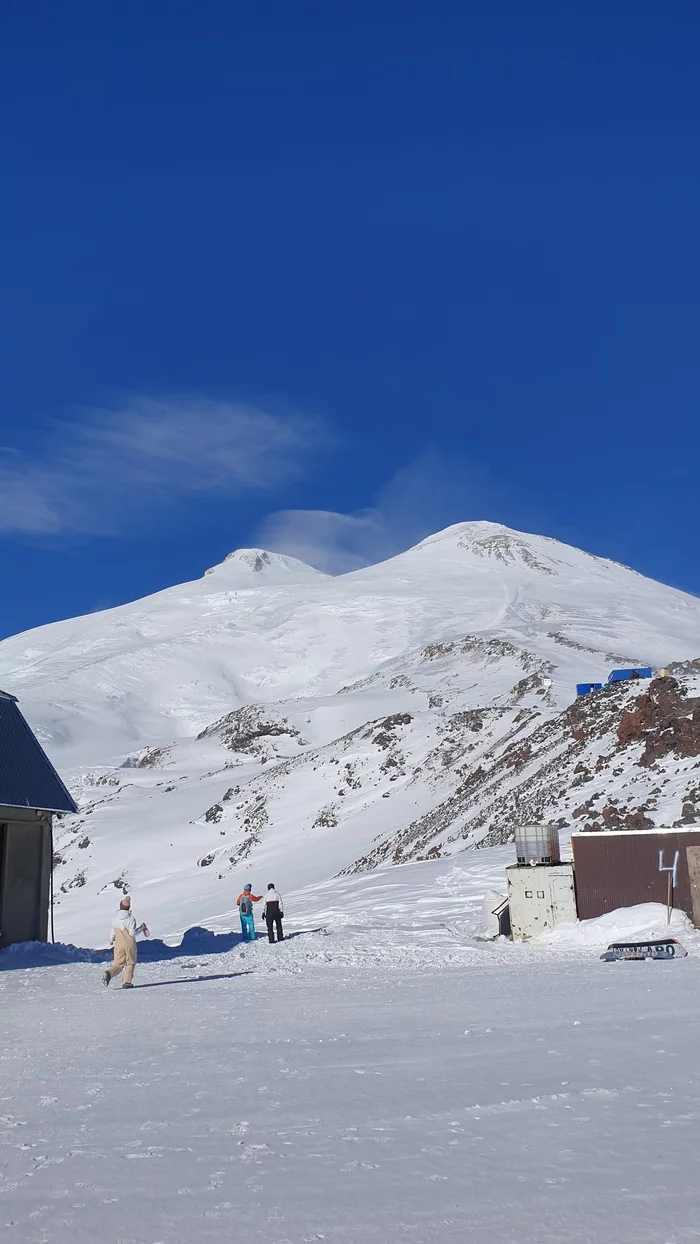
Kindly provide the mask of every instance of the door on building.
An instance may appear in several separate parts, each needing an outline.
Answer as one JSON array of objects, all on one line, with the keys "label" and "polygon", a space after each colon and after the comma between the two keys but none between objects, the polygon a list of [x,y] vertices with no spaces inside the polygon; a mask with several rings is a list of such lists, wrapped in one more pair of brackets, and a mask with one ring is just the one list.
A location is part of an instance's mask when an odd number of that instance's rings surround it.
[{"label": "door on building", "polygon": [[692,905],[693,922],[696,927],[700,928],[700,846],[687,846],[686,850],[687,864]]},{"label": "door on building", "polygon": [[573,922],[577,919],[575,903],[573,879],[571,875],[563,875],[551,874],[549,879],[551,908],[552,908],[552,924]]},{"label": "door on building", "polygon": [[42,826],[29,823],[7,822],[0,825],[0,945],[41,939],[42,924],[41,888],[43,840]]}]

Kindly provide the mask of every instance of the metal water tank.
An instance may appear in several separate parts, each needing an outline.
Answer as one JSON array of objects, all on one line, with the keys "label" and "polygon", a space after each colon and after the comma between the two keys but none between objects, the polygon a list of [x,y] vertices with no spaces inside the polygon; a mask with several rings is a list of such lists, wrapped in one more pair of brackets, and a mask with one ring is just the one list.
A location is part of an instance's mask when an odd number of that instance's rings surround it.
[{"label": "metal water tank", "polygon": [[558,864],[560,860],[559,832],[557,826],[550,823],[519,825],[515,830],[516,855],[518,865],[523,866],[531,865]]}]

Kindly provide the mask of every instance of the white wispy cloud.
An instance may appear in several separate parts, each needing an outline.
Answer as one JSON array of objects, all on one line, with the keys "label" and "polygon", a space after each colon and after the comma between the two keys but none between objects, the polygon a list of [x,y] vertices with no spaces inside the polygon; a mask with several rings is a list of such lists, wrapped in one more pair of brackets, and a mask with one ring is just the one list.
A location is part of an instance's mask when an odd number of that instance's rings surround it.
[{"label": "white wispy cloud", "polygon": [[285,510],[272,513],[259,525],[255,538],[256,545],[297,557],[328,573],[345,573],[393,556],[448,525],[470,519],[492,518],[504,522],[508,506],[503,489],[486,471],[465,461],[430,450],[399,471],[379,490],[370,507],[350,514],[319,510]]},{"label": "white wispy cloud", "polygon": [[346,573],[388,556],[397,550],[386,529],[384,516],[375,510],[368,509],[353,515],[321,510],[281,510],[268,515],[258,526],[254,539],[255,546],[294,556],[322,571],[333,574]]},{"label": "white wispy cloud", "polygon": [[269,491],[297,477],[314,454],[330,445],[332,436],[320,421],[295,414],[278,414],[243,404],[193,397],[186,399],[135,397],[114,408],[85,410],[75,417],[47,424],[29,456],[7,447],[0,448],[0,532],[53,535],[61,533],[101,533],[121,531],[141,511],[168,504],[185,495],[235,496],[249,491]]}]

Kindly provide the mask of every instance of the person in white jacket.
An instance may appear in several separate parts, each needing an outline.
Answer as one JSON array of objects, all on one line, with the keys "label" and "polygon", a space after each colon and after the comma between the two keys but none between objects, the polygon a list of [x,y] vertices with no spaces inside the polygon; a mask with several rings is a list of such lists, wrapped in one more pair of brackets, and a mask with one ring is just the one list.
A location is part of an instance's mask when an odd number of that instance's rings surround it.
[{"label": "person in white jacket", "polygon": [[113,921],[110,939],[114,957],[113,964],[104,972],[103,983],[107,987],[113,978],[124,972],[122,988],[132,988],[134,971],[137,960],[137,950],[136,937],[139,932],[147,932],[144,924],[137,926],[131,910],[131,899],[127,894],[120,903],[119,910]]},{"label": "person in white jacket", "polygon": [[277,934],[277,940],[281,942],[284,938],[282,919],[284,915],[283,900],[273,883],[269,883],[267,890],[263,912],[263,919],[266,921],[269,941],[274,944],[275,938],[275,927]]}]

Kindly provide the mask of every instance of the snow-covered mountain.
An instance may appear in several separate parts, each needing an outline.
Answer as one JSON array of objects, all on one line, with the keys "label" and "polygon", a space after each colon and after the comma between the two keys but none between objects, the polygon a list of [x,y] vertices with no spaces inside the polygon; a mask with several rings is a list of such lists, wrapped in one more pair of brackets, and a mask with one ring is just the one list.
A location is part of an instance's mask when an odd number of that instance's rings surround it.
[{"label": "snow-covered mountain", "polygon": [[[118,889],[148,890],[149,922],[165,935],[230,912],[242,875],[288,889],[361,866],[458,850],[472,843],[507,839],[517,817],[551,814],[564,821],[600,785],[634,812],[646,800],[649,818],[678,819],[694,788],[669,772],[656,776],[667,797],[641,790],[637,760],[643,741],[617,743],[620,718],[650,685],[612,689],[572,707],[576,681],[604,680],[613,665],[636,663],[665,667],[700,655],[700,600],[548,538],[519,533],[497,524],[477,521],[450,527],[389,562],[333,578],[288,557],[259,550],[237,551],[198,580],[118,608],[37,629],[0,643],[0,687],[15,694],[51,756],[81,800],[81,817],[63,821],[57,831],[58,928],[69,937],[98,939]],[[695,667],[682,666],[671,694],[677,718],[694,721]],[[577,764],[594,773],[589,789]]]}]

